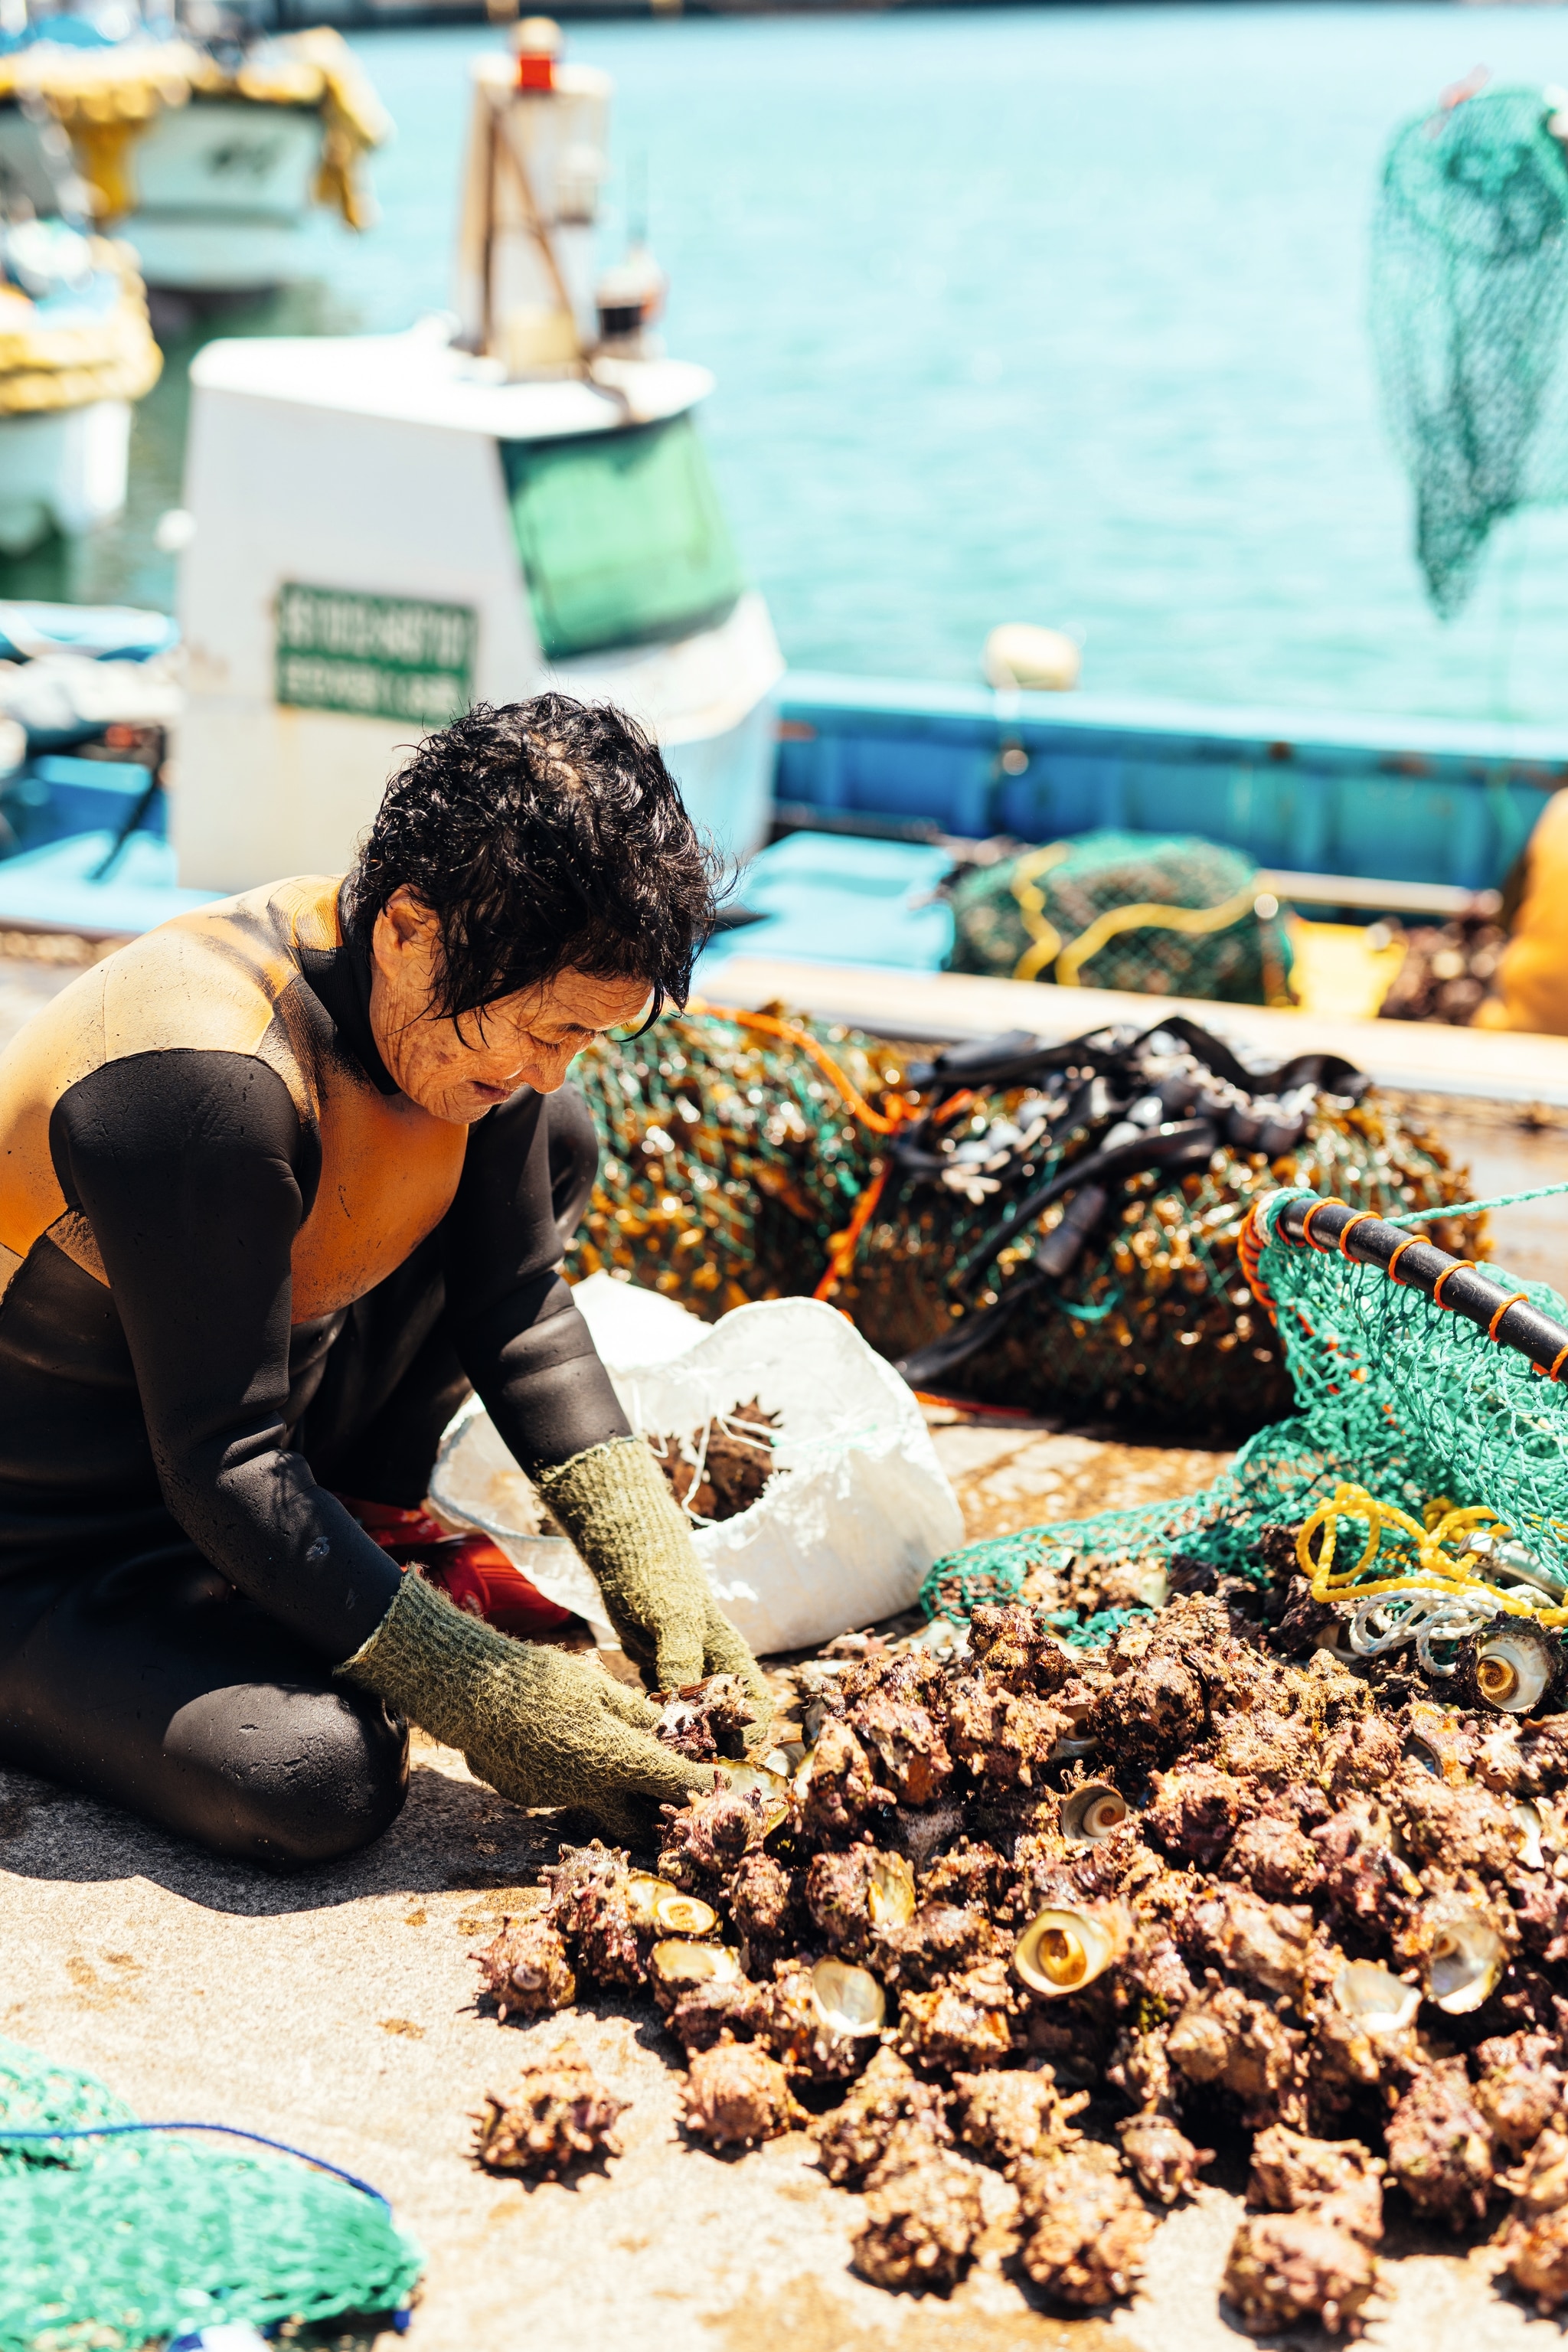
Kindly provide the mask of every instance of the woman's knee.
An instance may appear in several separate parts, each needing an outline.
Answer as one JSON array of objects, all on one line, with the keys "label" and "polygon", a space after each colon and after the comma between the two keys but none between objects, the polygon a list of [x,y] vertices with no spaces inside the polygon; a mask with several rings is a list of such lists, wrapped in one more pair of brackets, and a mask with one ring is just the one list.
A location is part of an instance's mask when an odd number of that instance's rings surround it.
[{"label": "woman's knee", "polygon": [[184,1830],[211,1848],[279,1869],[293,1869],[341,1860],[379,1837],[400,1811],[408,1786],[406,1728],[370,1694],[351,1689],[251,1685],[213,1690],[189,1701],[169,1723],[163,1748],[182,1786]]}]

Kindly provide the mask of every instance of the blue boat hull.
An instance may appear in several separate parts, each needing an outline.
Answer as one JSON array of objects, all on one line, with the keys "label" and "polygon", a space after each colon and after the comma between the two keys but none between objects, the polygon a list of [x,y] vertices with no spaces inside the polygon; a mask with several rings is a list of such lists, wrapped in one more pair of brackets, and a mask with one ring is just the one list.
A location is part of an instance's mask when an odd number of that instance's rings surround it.
[{"label": "blue boat hull", "polygon": [[831,820],[920,821],[967,838],[1004,834],[1043,842],[1100,827],[1197,834],[1247,851],[1264,866],[1483,889],[1499,886],[1527,840],[1547,796],[1568,782],[1568,731],[1511,726],[1323,717],[1178,704],[1020,694],[791,672],[781,688],[777,801]]}]

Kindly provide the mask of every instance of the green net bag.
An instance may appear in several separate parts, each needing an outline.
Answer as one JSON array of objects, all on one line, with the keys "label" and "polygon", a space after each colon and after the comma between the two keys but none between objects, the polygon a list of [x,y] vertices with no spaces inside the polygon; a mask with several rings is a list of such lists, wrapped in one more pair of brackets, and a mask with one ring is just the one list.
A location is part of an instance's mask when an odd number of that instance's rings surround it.
[{"label": "green net bag", "polygon": [[1288,1003],[1290,949],[1276,902],[1261,895],[1256,866],[1241,853],[1201,839],[1106,831],[1026,851],[993,866],[972,868],[949,887],[956,934],[947,968],[958,971],[1213,1001]]},{"label": "green net bag", "polygon": [[[1262,1580],[1264,1530],[1297,1525],[1347,1486],[1421,1521],[1440,1507],[1483,1507],[1518,1535],[1558,1581],[1568,1581],[1568,1393],[1520,1351],[1377,1266],[1355,1263],[1335,1247],[1302,1247],[1281,1239],[1279,1223],[1296,1195],[1279,1190],[1258,1204],[1242,1247],[1251,1289],[1276,1328],[1293,1389],[1293,1411],[1253,1435],[1213,1485],[1182,1499],[1034,1528],[967,1547],[933,1566],[922,1595],[931,1611],[963,1615],[980,1602],[1020,1596],[1052,1600],[1068,1563],[1167,1564],[1173,1556]],[[1547,1286],[1517,1284],[1500,1268],[1478,1270],[1559,1324],[1568,1319],[1568,1305]],[[1083,1639],[1104,1630],[1091,1622],[1070,1629]]]},{"label": "green net bag", "polygon": [[[1281,1353],[1239,1277],[1235,1250],[1248,1205],[1279,1183],[1308,1185],[1388,1214],[1464,1198],[1439,1142],[1360,1100],[1308,1087],[1313,1104],[1277,1121],[1236,1087],[1237,1113],[1199,1142],[1198,1162],[1122,1171],[1086,1245],[945,1378],[909,1369],[967,1318],[985,1316],[1060,1244],[1075,1200],[1070,1189],[996,1248],[986,1244],[1001,1209],[1041,1180],[1089,1167],[1121,1118],[1121,1105],[1182,1054],[1140,1060],[1134,1032],[1103,1033],[1057,1050],[1069,1080],[1055,1131],[1029,1148],[1036,1085],[967,1082],[933,1066],[913,1087],[909,1055],[865,1037],[763,1014],[708,1011],[668,1019],[643,1039],[595,1044],[574,1066],[599,1132],[603,1157],[590,1210],[567,1264],[574,1278],[603,1269],[678,1297],[709,1318],[751,1297],[818,1294],[845,1308],[870,1343],[927,1389],[1037,1410],[1121,1412],[1155,1426],[1208,1435],[1240,1435],[1288,1410],[1289,1389]],[[1445,1238],[1473,1253],[1480,1229],[1456,1222]],[[1115,1081],[1097,1095],[1091,1069]]]},{"label": "green net bag", "polygon": [[1389,424],[1414,487],[1416,553],[1434,606],[1444,616],[1458,611],[1473,586],[1478,561],[1493,524],[1526,503],[1559,501],[1568,493],[1568,420],[1559,370],[1568,296],[1568,174],[1552,102],[1540,89],[1505,89],[1468,96],[1404,125],[1385,158],[1373,229],[1371,287],[1373,343]]},{"label": "green net bag", "polygon": [[[100,2082],[12,2042],[0,2042],[0,2352],[121,2352],[229,2320],[265,2327],[287,2319],[319,2320],[347,2313],[384,2314],[406,2306],[423,2268],[420,2252],[378,2196],[288,2158],[225,2153],[196,2138],[137,2127],[130,2109]],[[108,2136],[40,2139],[26,2134],[101,2131]]]}]

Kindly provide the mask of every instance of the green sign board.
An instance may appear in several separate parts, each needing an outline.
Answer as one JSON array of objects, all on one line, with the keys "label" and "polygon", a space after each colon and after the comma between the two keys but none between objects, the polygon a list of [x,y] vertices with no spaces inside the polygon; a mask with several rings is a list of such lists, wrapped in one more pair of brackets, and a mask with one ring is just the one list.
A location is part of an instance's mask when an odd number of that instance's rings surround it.
[{"label": "green sign board", "polygon": [[469,706],[479,619],[473,608],[286,583],[277,599],[275,693],[278,704],[441,726]]}]

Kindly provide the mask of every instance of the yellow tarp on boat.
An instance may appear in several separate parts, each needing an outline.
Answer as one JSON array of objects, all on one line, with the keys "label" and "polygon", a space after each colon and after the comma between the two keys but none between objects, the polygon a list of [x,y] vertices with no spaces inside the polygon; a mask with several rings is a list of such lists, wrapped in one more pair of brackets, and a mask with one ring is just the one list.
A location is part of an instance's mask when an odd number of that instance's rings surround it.
[{"label": "yellow tarp on boat", "polygon": [[79,170],[96,193],[101,218],[112,222],[135,209],[133,143],[163,110],[201,99],[221,98],[320,112],[323,142],[315,191],[317,201],[337,207],[351,227],[368,226],[374,215],[361,167],[363,155],[389,137],[392,121],[342,37],[331,27],[318,27],[270,42],[232,69],[189,42],[137,43],[88,51],[40,43],[0,58],[0,102],[42,103],[71,137]]},{"label": "yellow tarp on boat", "polygon": [[79,314],[71,323],[47,323],[26,295],[9,287],[0,288],[0,415],[32,414],[80,406],[102,400],[137,401],[157,382],[163,361],[151,331],[144,289],[130,247],[105,238],[92,238],[89,244],[94,268],[112,271],[121,281],[114,303],[99,314]]}]

